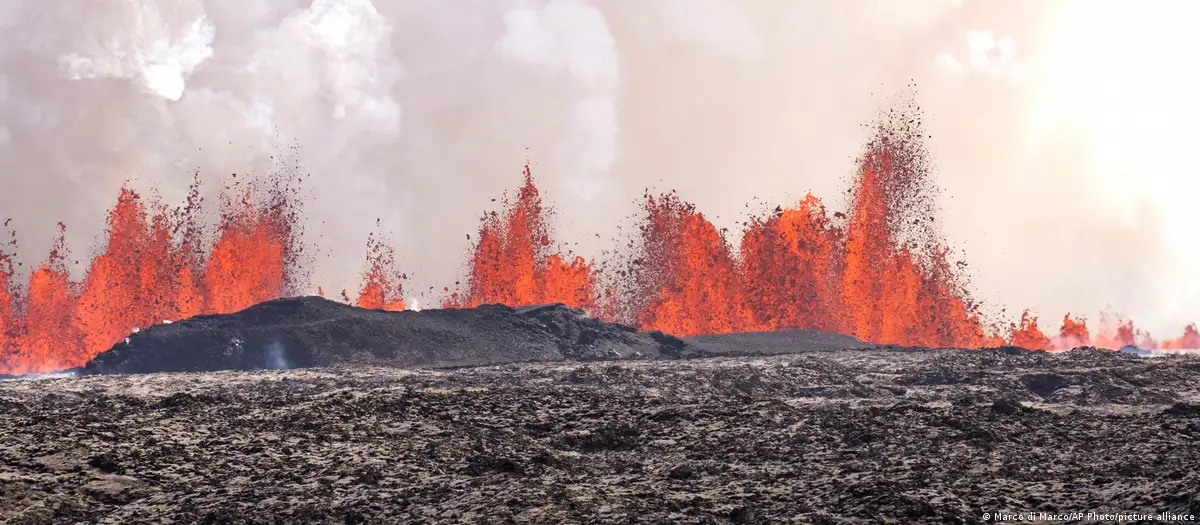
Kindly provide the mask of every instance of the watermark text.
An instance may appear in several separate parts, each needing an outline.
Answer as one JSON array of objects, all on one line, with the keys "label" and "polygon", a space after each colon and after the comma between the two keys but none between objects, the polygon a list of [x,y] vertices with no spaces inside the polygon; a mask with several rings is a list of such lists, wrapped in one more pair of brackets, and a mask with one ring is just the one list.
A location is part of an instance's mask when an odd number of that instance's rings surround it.
[{"label": "watermark text", "polygon": [[1169,523],[1175,523],[1198,522],[1197,515],[1168,512],[1153,513],[1125,512],[986,512],[981,516],[983,521],[1000,523],[1005,522],[1065,522],[1069,521],[1100,522],[1124,522],[1128,523],[1149,521]]}]

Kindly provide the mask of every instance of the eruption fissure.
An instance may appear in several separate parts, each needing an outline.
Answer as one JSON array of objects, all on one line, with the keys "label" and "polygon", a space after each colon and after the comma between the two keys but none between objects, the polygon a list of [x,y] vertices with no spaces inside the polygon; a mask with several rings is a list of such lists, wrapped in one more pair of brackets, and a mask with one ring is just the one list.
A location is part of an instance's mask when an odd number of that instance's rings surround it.
[{"label": "eruption fissure", "polygon": [[[793,205],[747,221],[736,250],[727,235],[675,192],[645,195],[638,227],[626,250],[615,252],[599,263],[559,249],[552,230],[553,210],[544,205],[528,165],[518,192],[503,199],[503,211],[484,214],[467,259],[465,280],[445,289],[444,307],[471,307],[494,302],[516,306],[559,301],[606,319],[681,335],[802,328],[841,332],[872,342],[895,345],[968,348],[1010,345],[1042,350],[1063,350],[1080,346],[1200,349],[1200,332],[1192,323],[1180,338],[1158,341],[1118,315],[1105,313],[1093,334],[1083,318],[1065,315],[1057,334],[1047,335],[1029,310],[1007,326],[986,322],[962,272],[963,262],[953,261],[935,222],[936,200],[921,124],[914,111],[890,113],[876,126],[852,180],[848,210],[831,214],[820,199],[810,193]],[[109,214],[105,245],[91,260],[82,281],[72,282],[66,268],[65,225],[45,262],[33,269],[24,287],[15,283],[15,239],[0,245],[0,373],[40,373],[80,365],[136,330],[163,320],[237,311],[261,301],[308,291],[300,241],[300,200],[289,186],[277,181],[231,185],[222,191],[216,230],[208,237],[198,221],[201,200],[195,183],[183,208],[173,210],[124,188]],[[355,304],[368,309],[403,310],[406,306],[395,252],[379,235],[368,237],[365,268]]]}]

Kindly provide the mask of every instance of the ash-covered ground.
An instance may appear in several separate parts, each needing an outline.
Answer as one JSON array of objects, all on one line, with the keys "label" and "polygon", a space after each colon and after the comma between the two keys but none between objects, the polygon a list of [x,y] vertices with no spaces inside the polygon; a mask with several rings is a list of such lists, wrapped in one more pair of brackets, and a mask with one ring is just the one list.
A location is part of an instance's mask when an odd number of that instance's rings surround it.
[{"label": "ash-covered ground", "polygon": [[974,523],[986,512],[1165,512],[1200,515],[1200,391],[1200,358],[1141,358],[1108,351],[1078,350],[1061,355],[1013,350],[926,351],[872,349],[804,352],[783,356],[507,365],[446,371],[344,366],[300,370],[95,376],[0,381],[0,523]]}]

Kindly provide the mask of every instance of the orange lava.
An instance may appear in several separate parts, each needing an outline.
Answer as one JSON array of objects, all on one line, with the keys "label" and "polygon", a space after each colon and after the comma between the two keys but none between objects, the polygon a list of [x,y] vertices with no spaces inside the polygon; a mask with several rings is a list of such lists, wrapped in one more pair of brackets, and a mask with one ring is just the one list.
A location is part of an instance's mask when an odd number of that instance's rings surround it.
[{"label": "orange lava", "polygon": [[105,247],[91,260],[81,281],[72,281],[66,267],[66,248],[61,232],[46,262],[32,271],[22,294],[13,293],[12,266],[7,256],[0,258],[0,362],[0,373],[38,373],[78,366],[136,330],[154,324],[203,314],[231,312],[284,295],[293,265],[294,220],[288,195],[272,192],[266,200],[253,198],[249,188],[232,187],[223,192],[217,233],[206,254],[201,252],[203,241],[194,222],[200,199],[194,185],[186,207],[173,212],[160,205],[147,205],[136,192],[123,188],[108,216]]},{"label": "orange lava", "polygon": [[1027,310],[1022,313],[1019,324],[1012,327],[1011,344],[1015,346],[1030,349],[1046,349],[1050,346],[1051,340],[1039,329],[1036,316],[1031,315],[1029,311]]},{"label": "orange lava", "polygon": [[[396,270],[394,249],[372,235],[368,238],[367,247],[366,269],[363,274],[363,284],[355,304],[362,308],[396,311],[404,310],[402,280],[407,277]],[[323,296],[323,290],[318,287],[318,295]]]},{"label": "orange lava", "polygon": [[1195,349],[1200,348],[1200,331],[1197,330],[1196,324],[1190,324],[1184,328],[1184,333],[1180,338],[1166,340],[1161,342],[1160,348],[1165,349]]},{"label": "orange lava", "polygon": [[1143,330],[1137,329],[1132,321],[1108,312],[1102,313],[1096,335],[1092,336],[1086,321],[1081,317],[1071,318],[1070,314],[1065,315],[1059,333],[1043,340],[1037,328],[1037,318],[1026,312],[1022,318],[1022,325],[1014,331],[1011,344],[1029,349],[1059,351],[1091,346],[1110,349],[1119,349],[1126,346],[1135,346],[1140,349],[1163,349],[1167,350],[1190,349],[1200,349],[1200,335],[1195,324],[1190,324],[1184,328],[1184,334],[1177,338],[1159,341]]},{"label": "orange lava", "polygon": [[735,257],[724,236],[700,212],[673,193],[647,199],[631,262],[617,277],[624,280],[625,317],[641,328],[657,329],[681,335],[795,328],[838,331],[879,343],[915,346],[978,346],[1003,344],[1002,339],[985,331],[974,304],[933,231],[928,229],[928,177],[919,143],[915,143],[919,130],[884,122],[863,157],[853,187],[849,215],[830,219],[822,202],[810,193],[793,209],[777,209],[771,216],[749,221]]},{"label": "orange lava", "polygon": [[217,241],[206,263],[202,276],[202,286],[207,292],[207,312],[235,312],[269,298],[280,297],[283,290],[285,266],[284,262],[285,244],[290,241],[286,222],[276,222],[271,215],[262,213],[251,201],[248,192],[242,199],[226,202],[227,208]]},{"label": "orange lava", "polygon": [[765,219],[755,219],[748,224],[740,245],[741,271],[744,282],[744,299],[753,324],[764,330],[807,328],[836,331],[843,327],[840,289],[837,277],[841,251],[841,232],[828,216],[825,207],[818,198],[810,193],[794,209],[777,208],[774,214]]},{"label": "orange lava", "polygon": [[[12,280],[14,268],[13,256],[8,250],[15,247],[15,237],[0,247],[0,373],[16,369],[17,363],[15,357],[17,353],[17,334],[15,330],[17,317],[14,308],[16,302],[15,291]],[[7,231],[10,221],[6,220],[3,225]],[[16,235],[10,232],[10,236]]]},{"label": "orange lava", "polygon": [[60,232],[46,262],[32,272],[29,281],[23,321],[19,329],[16,361],[35,362],[43,368],[32,371],[47,371],[72,366],[87,357],[78,343],[80,331],[74,322],[74,305],[76,297],[65,267],[66,252],[64,239],[65,227],[60,223]]},{"label": "orange lava", "polygon": [[647,214],[640,227],[642,248],[631,275],[637,275],[638,303],[631,311],[636,326],[685,336],[698,334],[731,332],[752,329],[751,316],[743,301],[737,261],[724,235],[690,204],[684,202],[673,192],[656,197],[648,195],[644,206]]},{"label": "orange lava", "polygon": [[[1058,351],[1079,347],[1200,349],[1200,330],[1189,324],[1179,337],[1158,341],[1126,319],[1106,312],[1093,330],[1084,318],[1065,315],[1057,333],[1044,333],[1037,316],[1026,309],[1017,323],[985,322],[965,280],[961,262],[953,260],[935,225],[936,189],[932,185],[919,119],[905,112],[886,114],[859,160],[850,188],[848,209],[832,214],[818,197],[808,194],[793,206],[747,220],[740,238],[733,238],[675,192],[645,195],[637,230],[626,249],[608,253],[602,267],[570,253],[559,253],[551,229],[553,212],[544,206],[528,165],[518,192],[503,199],[502,210],[484,215],[465,266],[465,279],[442,302],[445,307],[471,307],[495,302],[515,306],[559,301],[602,318],[680,335],[790,329],[837,331],[877,343],[911,346],[978,348],[1008,345]],[[305,269],[300,260],[298,201],[286,188],[233,185],[220,193],[219,220],[208,233],[199,225],[200,198],[196,183],[184,207],[174,211],[123,188],[108,216],[105,241],[76,282],[69,275],[63,225],[51,253],[20,282],[14,240],[0,246],[0,373],[44,372],[81,365],[140,327],[202,314],[231,312],[300,290]],[[403,275],[394,250],[374,234],[368,238],[366,262],[356,300],[343,289],[340,299],[368,309],[403,310]]]},{"label": "orange lava", "polygon": [[553,213],[544,207],[529,166],[524,167],[524,184],[519,188],[515,200],[505,196],[503,213],[491,212],[484,216],[468,262],[466,285],[442,301],[445,307],[463,308],[495,303],[518,306],[551,302],[561,302],[572,307],[594,310],[596,305],[591,264],[580,257],[552,253],[552,238],[549,225]]},{"label": "orange lava", "polygon": [[1079,317],[1072,319],[1069,312],[1063,316],[1063,322],[1059,334],[1051,339],[1047,349],[1058,350],[1067,350],[1078,347],[1091,346],[1091,340],[1085,318]]}]

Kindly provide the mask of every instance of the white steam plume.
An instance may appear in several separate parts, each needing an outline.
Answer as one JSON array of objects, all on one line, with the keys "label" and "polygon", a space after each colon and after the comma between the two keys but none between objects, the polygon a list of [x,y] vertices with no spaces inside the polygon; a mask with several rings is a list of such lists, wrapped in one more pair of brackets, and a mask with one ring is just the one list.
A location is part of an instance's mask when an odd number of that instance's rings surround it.
[{"label": "white steam plume", "polygon": [[759,59],[764,52],[764,45],[761,37],[742,5],[731,0],[664,0],[648,3],[635,0],[618,0],[624,9],[637,14],[634,22],[642,38],[659,40],[685,48],[698,48],[706,50],[719,57],[747,60]]},{"label": "white steam plume", "polygon": [[537,70],[545,74],[565,77],[573,81],[576,101],[563,114],[571,131],[552,155],[567,172],[559,175],[567,177],[565,186],[580,200],[589,200],[608,191],[605,178],[616,157],[618,128],[616,107],[620,74],[620,67],[615,39],[609,30],[605,15],[585,0],[551,0],[543,5],[522,2],[504,13],[504,32],[495,45],[496,51],[505,59]]},{"label": "white steam plume", "polygon": [[[362,113],[370,121],[383,125],[383,131],[399,132],[400,107],[390,96],[392,86],[403,71],[397,66],[388,67],[380,62],[386,62],[389,54],[388,41],[391,29],[387,21],[383,19],[370,0],[315,0],[310,8],[296,12],[283,22],[282,29],[319,52],[319,60],[325,76],[327,94],[333,107],[332,116],[338,119],[346,118],[348,111]],[[258,55],[250,67],[260,67],[272,58],[270,54]]]},{"label": "white steam plume", "polygon": [[71,79],[93,79],[102,78],[131,79],[148,92],[173,101],[179,100],[185,89],[187,77],[199,66],[213,55],[214,26],[206,17],[203,5],[197,0],[178,2],[171,6],[170,18],[165,18],[156,3],[134,0],[110,0],[103,3],[112,8],[90,27],[81,44],[88,49],[85,53],[76,52],[61,57],[60,62],[65,74]]}]

